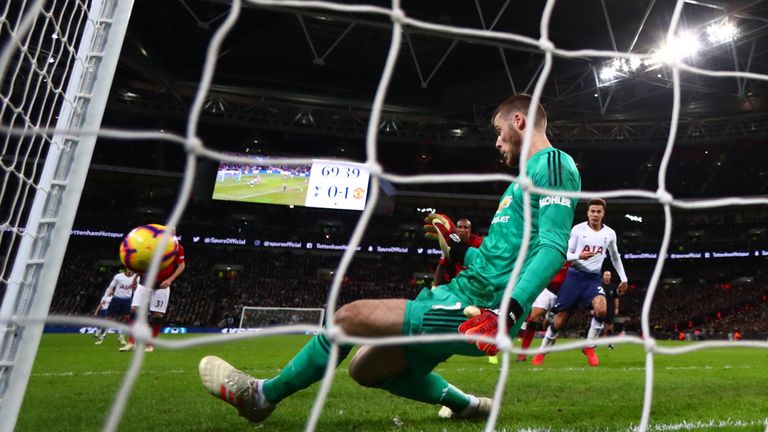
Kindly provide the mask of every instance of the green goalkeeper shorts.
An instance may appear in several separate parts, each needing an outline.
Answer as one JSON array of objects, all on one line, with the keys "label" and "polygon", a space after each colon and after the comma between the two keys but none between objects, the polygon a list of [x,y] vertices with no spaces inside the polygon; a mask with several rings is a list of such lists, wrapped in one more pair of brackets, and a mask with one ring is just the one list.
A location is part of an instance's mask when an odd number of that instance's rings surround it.
[{"label": "green goalkeeper shorts", "polygon": [[[406,301],[404,321],[402,331],[404,335],[441,334],[457,334],[459,325],[467,319],[463,313],[464,307],[471,305],[462,298],[449,291],[447,284],[436,288],[422,290],[415,299]],[[426,373],[453,355],[484,356],[484,352],[478,350],[474,344],[463,341],[453,341],[438,343],[420,343],[404,345],[406,360],[413,371],[417,373]]]}]

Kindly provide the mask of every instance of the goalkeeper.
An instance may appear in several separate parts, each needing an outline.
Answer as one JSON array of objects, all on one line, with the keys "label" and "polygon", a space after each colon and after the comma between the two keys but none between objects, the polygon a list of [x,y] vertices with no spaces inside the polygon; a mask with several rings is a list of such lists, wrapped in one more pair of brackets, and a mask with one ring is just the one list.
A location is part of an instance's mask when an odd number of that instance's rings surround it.
[{"label": "goalkeeper", "polygon": [[[360,300],[344,305],[334,314],[334,321],[347,335],[373,337],[426,334],[451,334],[460,331],[467,334],[495,337],[498,317],[494,311],[504,300],[509,301],[508,332],[515,334],[528,314],[533,301],[564,263],[576,202],[573,198],[535,194],[531,194],[531,237],[521,273],[510,298],[502,298],[521,245],[524,225],[522,188],[516,182],[508,187],[491,222],[491,228],[480,248],[473,248],[460,243],[452,222],[442,214],[427,216],[426,236],[437,238],[446,258],[468,267],[448,284],[424,290],[413,300],[398,299]],[[359,349],[349,365],[350,376],[361,385],[380,388],[398,396],[447,407],[439,412],[442,417],[472,417],[488,415],[491,399],[476,397],[463,392],[432,371],[439,364],[455,354],[475,356],[494,355],[498,349],[491,343],[456,341],[436,344],[411,344],[400,346],[364,346]],[[331,342],[323,333],[311,339],[277,375],[270,379],[256,379],[236,369],[220,358],[213,356],[204,357],[199,364],[200,379],[210,393],[236,407],[240,415],[251,421],[260,421],[266,418],[281,400],[321,379],[329,361]],[[491,117],[497,137],[495,144],[505,164],[511,168],[519,159],[525,131],[532,127],[532,143],[527,159],[527,175],[536,187],[566,191],[580,191],[580,177],[573,159],[565,153],[552,147],[546,135],[547,116],[540,104],[536,106],[535,120],[527,115],[532,98],[526,95],[518,95],[505,100]],[[480,315],[467,320],[463,310],[469,306],[479,307]],[[350,353],[351,345],[340,345],[338,363]]]}]

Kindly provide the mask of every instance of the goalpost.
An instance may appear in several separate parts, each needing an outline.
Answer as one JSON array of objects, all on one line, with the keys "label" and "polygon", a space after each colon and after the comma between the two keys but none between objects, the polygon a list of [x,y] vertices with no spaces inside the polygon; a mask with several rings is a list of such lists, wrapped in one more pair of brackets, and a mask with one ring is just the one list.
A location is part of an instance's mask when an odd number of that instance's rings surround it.
[{"label": "goalpost", "polygon": [[[39,343],[90,162],[134,0],[49,1],[7,1],[0,22],[0,40],[8,42],[0,56],[0,82],[2,86],[0,115],[4,173],[0,198],[4,208],[11,209],[0,219],[0,249],[5,254],[0,275],[5,291],[0,312],[0,431],[12,431],[15,425]],[[37,163],[43,164],[42,172],[37,172]]]},{"label": "goalpost", "polygon": [[281,307],[262,307],[244,306],[241,313],[241,317],[237,332],[245,332],[263,329],[269,327],[291,325],[316,325],[319,327],[323,325],[325,313],[325,309],[321,308],[303,308]]}]

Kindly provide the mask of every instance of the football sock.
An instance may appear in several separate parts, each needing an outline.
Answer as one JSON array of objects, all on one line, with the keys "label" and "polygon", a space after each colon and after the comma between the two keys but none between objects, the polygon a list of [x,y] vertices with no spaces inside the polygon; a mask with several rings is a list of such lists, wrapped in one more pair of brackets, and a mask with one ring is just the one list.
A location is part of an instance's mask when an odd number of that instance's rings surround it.
[{"label": "football sock", "polygon": [[[593,317],[591,321],[587,340],[593,341],[597,339],[602,331],[603,327],[603,320],[596,317]],[[596,345],[592,344],[591,347],[593,347]]]},{"label": "football sock", "polygon": [[152,326],[152,337],[155,338],[158,336],[162,329],[162,323],[153,323]]},{"label": "football sock", "polygon": [[529,322],[523,334],[521,345],[521,349],[526,349],[530,347],[533,338],[536,332],[536,324]]},{"label": "football sock", "polygon": [[[278,376],[264,382],[262,390],[265,398],[272,403],[276,403],[288,396],[320,380],[323,376],[328,363],[332,344],[324,334],[318,334],[312,338],[280,372]],[[351,350],[352,345],[340,345],[337,365],[343,361]]]},{"label": "football sock", "polygon": [[542,352],[544,348],[548,347],[554,344],[557,337],[556,332],[554,332],[551,325],[548,326],[543,340],[541,344],[538,352]]},{"label": "football sock", "polygon": [[[135,345],[135,340],[133,335],[131,332],[128,343],[133,345],[134,343]],[[133,326],[134,322],[134,321],[133,317],[128,323],[129,326]]]},{"label": "football sock", "polygon": [[475,397],[465,393],[449,383],[441,376],[433,372],[426,375],[417,376],[410,372],[405,372],[397,377],[386,380],[375,387],[383,389],[395,395],[414,400],[427,403],[444,405],[451,409],[454,413],[461,413],[470,406],[471,403],[479,404],[479,400]]}]

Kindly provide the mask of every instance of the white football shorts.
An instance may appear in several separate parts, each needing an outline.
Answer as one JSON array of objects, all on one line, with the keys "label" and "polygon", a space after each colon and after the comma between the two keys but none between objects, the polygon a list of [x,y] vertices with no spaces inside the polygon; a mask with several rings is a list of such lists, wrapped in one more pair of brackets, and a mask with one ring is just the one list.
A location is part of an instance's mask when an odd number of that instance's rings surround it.
[{"label": "white football shorts", "polygon": [[[170,296],[170,287],[168,288],[156,289],[152,295],[149,305],[149,311],[165,314],[167,309]],[[134,292],[131,305],[133,307],[139,307],[142,301],[146,301],[146,299],[150,294],[150,290],[143,285],[139,285]]]},{"label": "white football shorts", "polygon": [[533,308],[538,308],[543,309],[549,311],[554,306],[557,295],[548,289],[546,287],[539,295],[535,300],[532,305]]}]

